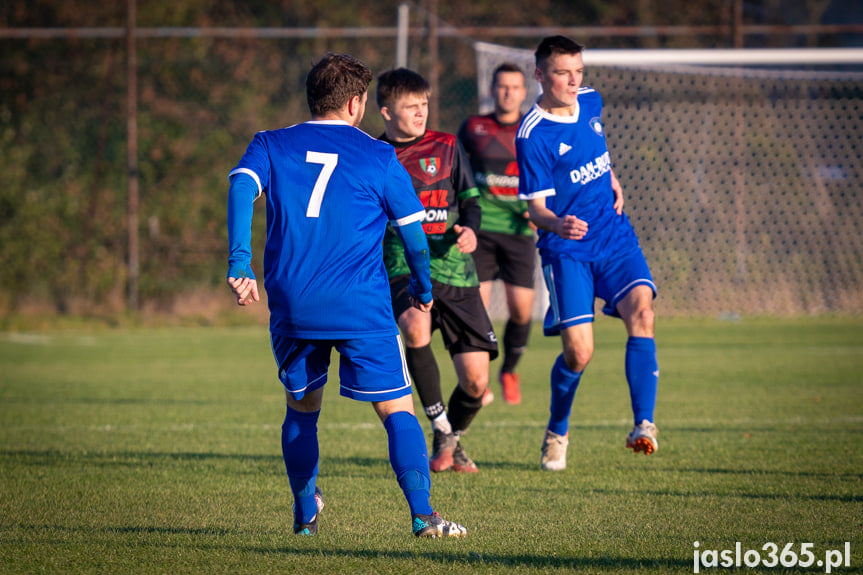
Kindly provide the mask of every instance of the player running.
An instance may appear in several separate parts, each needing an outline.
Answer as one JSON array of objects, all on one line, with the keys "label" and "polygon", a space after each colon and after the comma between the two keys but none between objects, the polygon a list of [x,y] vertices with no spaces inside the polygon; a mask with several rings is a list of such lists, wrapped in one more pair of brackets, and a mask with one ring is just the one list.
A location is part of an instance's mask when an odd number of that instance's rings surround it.
[{"label": "player running", "polygon": [[[497,344],[493,328],[481,300],[472,252],[476,249],[476,232],[480,225],[481,213],[477,200],[478,194],[464,152],[454,135],[427,130],[429,85],[423,76],[401,67],[378,77],[377,100],[385,125],[385,134],[380,137],[395,146],[397,157],[410,174],[415,191],[425,210],[422,226],[428,238],[431,262],[431,273],[435,303],[429,315],[412,308],[407,297],[408,270],[403,243],[391,229],[385,236],[384,254],[395,314],[405,339],[407,363],[425,412],[433,427],[432,471],[478,472],[478,468],[462,447],[460,439],[482,406],[482,397],[488,385],[489,361],[497,356]],[[439,370],[430,344],[433,329],[439,329],[453,362],[458,379],[448,403],[449,418],[443,404]]]},{"label": "player running", "polygon": [[601,119],[603,101],[597,91],[582,85],[583,75],[582,45],[561,35],[544,38],[535,51],[537,80],[542,86],[542,95],[521,122],[516,141],[520,177],[519,197],[528,201],[530,217],[540,230],[538,242],[550,303],[544,325],[545,334],[562,336],[563,350],[551,370],[551,413],[542,447],[541,468],[548,470],[565,469],[570,410],[581,376],[593,354],[594,344],[592,327],[595,296],[605,299],[604,314],[622,318],[628,334],[625,365],[635,425],[626,440],[626,447],[649,455],[659,447],[654,417],[659,372],[655,342],[653,300],[657,291],[633,228],[623,210],[622,190],[613,173]]},{"label": "player running", "polygon": [[282,452],[294,499],[294,534],[315,535],[324,498],[316,483],[319,460],[317,425],[333,347],[340,353],[340,394],[346,397],[371,403],[387,431],[390,463],[410,508],[413,534],[420,537],[465,536],[465,527],[441,518],[430,505],[430,475],[424,434],[416,418],[399,335],[393,316],[381,246],[388,220],[405,247],[406,297],[418,314],[428,315],[432,302],[427,240],[420,223],[425,211],[413,192],[410,177],[396,159],[393,149],[356,128],[363,119],[372,72],[363,64],[349,55],[329,54],[313,66],[306,79],[306,92],[312,120],[284,129],[257,133],[229,178],[228,229],[230,249],[228,283],[241,306],[259,301],[259,292],[251,264],[251,227],[254,199],[265,194],[268,229],[264,256],[265,282],[269,305],[271,341],[280,379],[286,391],[286,414],[282,429]]},{"label": "player running", "polygon": [[[482,211],[482,222],[478,235],[478,246],[473,255],[480,283],[480,293],[487,310],[490,304],[493,280],[500,278],[503,282],[509,316],[503,334],[503,361],[498,376],[505,402],[513,405],[521,403],[521,384],[515,368],[525,350],[530,332],[536,262],[536,249],[533,229],[528,218],[526,202],[518,199],[518,169],[516,160],[515,137],[521,117],[521,107],[527,95],[524,74],[517,65],[504,62],[493,71],[491,90],[495,108],[491,114],[470,116],[462,125],[458,135],[470,160],[476,183],[481,193],[479,201]],[[484,402],[491,403],[493,396],[490,390],[484,395]]]}]

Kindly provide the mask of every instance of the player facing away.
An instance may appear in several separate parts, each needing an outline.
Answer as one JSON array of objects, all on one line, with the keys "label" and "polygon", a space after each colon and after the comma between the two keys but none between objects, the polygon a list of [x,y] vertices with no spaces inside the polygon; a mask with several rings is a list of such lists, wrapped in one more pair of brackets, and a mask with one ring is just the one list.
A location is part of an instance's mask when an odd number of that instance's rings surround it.
[{"label": "player facing away", "polygon": [[[415,192],[425,211],[422,227],[428,238],[431,266],[431,279],[436,300],[430,314],[422,313],[411,306],[407,298],[408,270],[403,243],[391,228],[384,238],[384,256],[389,277],[395,316],[405,339],[407,364],[426,414],[432,423],[433,443],[430,467],[435,473],[449,469],[459,472],[477,473],[477,467],[461,445],[460,439],[482,406],[482,396],[487,388],[489,363],[497,354],[496,337],[480,296],[475,266],[471,254],[476,249],[476,232],[480,225],[481,213],[477,200],[478,194],[464,152],[454,135],[427,130],[429,85],[423,76],[401,67],[378,76],[377,100],[386,127],[381,138],[394,146],[399,160],[411,177]],[[431,347],[433,329],[439,329],[455,368],[458,382],[449,399],[448,415],[443,403],[439,369]]]},{"label": "player facing away", "polygon": [[[508,314],[503,337],[503,360],[498,376],[505,402],[513,405],[521,403],[521,384],[515,368],[527,345],[531,325],[536,257],[534,232],[528,216],[526,202],[518,199],[518,168],[516,159],[515,136],[522,116],[521,107],[527,95],[524,73],[516,64],[503,63],[494,70],[491,87],[494,109],[491,114],[470,116],[461,126],[458,136],[468,156],[477,186],[481,194],[479,201],[482,217],[477,249],[473,254],[480,282],[480,293],[487,310],[490,304],[493,280],[499,278],[503,281]],[[489,390],[482,399],[489,404],[494,398]]]},{"label": "player facing away", "polygon": [[657,291],[633,228],[623,210],[622,188],[614,176],[601,120],[602,98],[594,89],[582,86],[583,75],[582,45],[564,36],[543,38],[536,50],[536,76],[543,93],[521,122],[516,142],[520,174],[519,197],[528,201],[530,216],[539,229],[538,245],[550,302],[544,325],[545,335],[562,335],[563,351],[552,368],[550,417],[542,448],[541,468],[549,470],[565,469],[570,411],[579,381],[593,354],[594,297],[605,300],[604,314],[622,318],[629,337],[626,345],[625,366],[635,424],[626,439],[626,447],[649,455],[657,449],[657,430],[653,422],[659,373],[654,335],[653,300]]},{"label": "player facing away", "polygon": [[427,242],[420,223],[424,212],[412,189],[410,178],[396,158],[392,148],[357,129],[363,116],[372,72],[361,62],[346,54],[329,54],[312,67],[306,78],[306,92],[312,120],[283,129],[258,132],[229,176],[228,227],[230,250],[227,282],[241,306],[259,301],[258,287],[251,265],[251,223],[255,198],[266,195],[267,235],[264,257],[265,287],[268,294],[271,341],[280,379],[286,391],[286,414],[282,430],[282,452],[294,500],[294,534],[315,535],[324,498],[316,483],[319,460],[317,425],[333,347],[339,354],[340,395],[371,404],[387,431],[390,462],[410,508],[413,534],[422,537],[463,536],[466,528],[441,518],[431,507],[427,448],[421,426],[414,415],[411,389],[398,330],[394,321],[381,245],[388,220],[403,241],[410,278],[405,291],[417,312],[427,314],[432,304]]}]

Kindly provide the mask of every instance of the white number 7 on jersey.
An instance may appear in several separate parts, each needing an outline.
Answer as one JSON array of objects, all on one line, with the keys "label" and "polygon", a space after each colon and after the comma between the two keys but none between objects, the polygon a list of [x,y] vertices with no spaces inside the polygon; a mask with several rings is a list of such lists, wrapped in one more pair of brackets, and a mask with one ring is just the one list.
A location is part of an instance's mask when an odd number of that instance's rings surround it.
[{"label": "white number 7 on jersey", "polygon": [[307,151],[306,162],[309,163],[322,164],[323,166],[315,184],[306,212],[306,217],[315,218],[319,217],[322,200],[329,180],[333,173],[338,161],[338,154]]}]

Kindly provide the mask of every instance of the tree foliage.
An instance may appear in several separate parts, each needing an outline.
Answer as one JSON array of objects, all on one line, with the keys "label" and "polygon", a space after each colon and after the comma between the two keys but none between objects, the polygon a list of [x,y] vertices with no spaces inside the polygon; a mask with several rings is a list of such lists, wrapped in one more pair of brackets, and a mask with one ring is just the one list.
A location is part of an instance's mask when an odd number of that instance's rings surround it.
[{"label": "tree foliage", "polygon": [[[59,312],[123,306],[127,279],[126,54],[124,38],[0,38],[0,158],[5,184],[0,190],[0,306],[10,309],[26,297],[50,302]],[[283,39],[147,37],[137,40],[140,209],[141,301],[161,301],[191,288],[220,285],[225,269],[227,175],[256,131],[290,125],[308,118],[303,87],[309,65],[327,50],[352,52],[380,72],[394,64],[395,38],[365,37]],[[521,0],[480,0],[437,4],[441,25],[485,26],[698,25],[729,22],[730,1],[591,0],[577,4],[562,0],[535,0],[528,11]],[[138,27],[393,27],[396,22],[396,3],[376,1],[357,6],[334,0],[178,0],[137,2]],[[121,28],[126,25],[125,2],[70,0],[11,0],[0,5],[0,28],[56,27]],[[440,127],[453,131],[476,104],[472,39],[447,37],[440,43]],[[409,65],[425,72],[429,63],[424,27],[429,23],[429,1],[410,2],[413,30]],[[747,20],[768,23],[771,18],[788,18],[791,11],[776,11],[778,2],[747,3]],[[728,39],[688,37],[663,40],[670,45],[710,46]],[[383,129],[372,98],[363,128],[375,136]],[[640,39],[591,39],[593,47],[639,46]],[[255,217],[257,270],[264,232],[263,215]],[[497,38],[523,48],[535,44],[536,38]]]}]

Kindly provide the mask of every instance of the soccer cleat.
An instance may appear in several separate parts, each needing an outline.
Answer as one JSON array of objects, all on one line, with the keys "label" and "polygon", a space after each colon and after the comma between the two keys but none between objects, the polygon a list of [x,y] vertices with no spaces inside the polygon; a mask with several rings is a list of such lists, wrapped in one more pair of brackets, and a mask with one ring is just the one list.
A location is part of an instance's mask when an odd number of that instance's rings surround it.
[{"label": "soccer cleat", "polygon": [[541,466],[543,470],[555,471],[559,471],[566,468],[566,457],[568,445],[568,435],[559,435],[547,430],[542,446]]},{"label": "soccer cleat", "polygon": [[632,431],[627,435],[626,442],[626,447],[633,449],[634,453],[642,452],[646,455],[653,454],[658,448],[658,443],[657,439],[658,431],[655,424],[645,419],[639,424],[633,427]]},{"label": "soccer cleat", "polygon": [[478,468],[474,462],[466,453],[459,442],[457,445],[453,454],[453,463],[452,467],[453,471],[467,473],[478,473]]},{"label": "soccer cleat", "polygon": [[[324,501],[322,492],[320,488],[316,486],[315,491],[315,498],[317,506],[317,512],[309,523],[298,523],[295,516],[293,528],[295,534],[312,536],[316,534],[318,529],[318,520],[320,513],[324,507]],[[292,509],[296,509],[295,503]]]},{"label": "soccer cleat", "polygon": [[465,527],[459,524],[443,519],[436,511],[429,515],[418,514],[413,517],[413,524],[412,529],[415,536],[418,537],[437,538],[442,537],[461,537],[466,535],[467,531]]},{"label": "soccer cleat", "polygon": [[432,456],[429,465],[431,471],[436,472],[440,472],[449,469],[453,466],[453,457],[458,441],[454,434],[450,433],[446,433],[438,430],[434,430],[432,449]]},{"label": "soccer cleat", "polygon": [[516,373],[503,372],[499,372],[499,380],[502,387],[504,401],[508,404],[513,405],[520,404],[522,399],[520,385],[520,378]]},{"label": "soccer cleat", "polygon": [[487,387],[483,394],[481,398],[481,402],[483,407],[487,406],[493,402],[495,397],[493,393],[489,387]]}]

